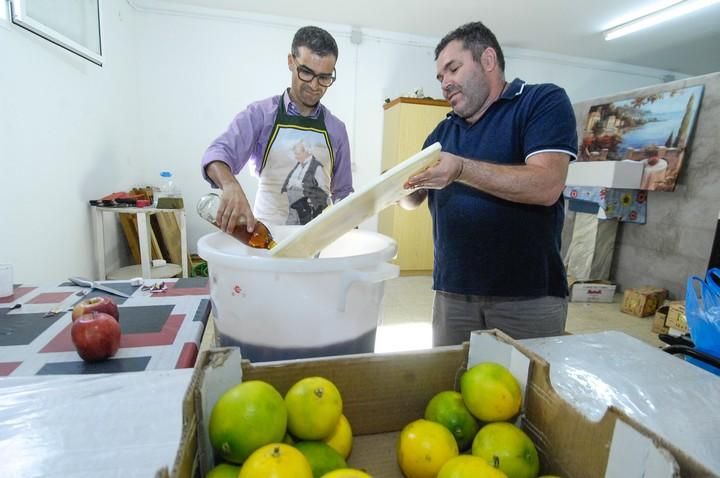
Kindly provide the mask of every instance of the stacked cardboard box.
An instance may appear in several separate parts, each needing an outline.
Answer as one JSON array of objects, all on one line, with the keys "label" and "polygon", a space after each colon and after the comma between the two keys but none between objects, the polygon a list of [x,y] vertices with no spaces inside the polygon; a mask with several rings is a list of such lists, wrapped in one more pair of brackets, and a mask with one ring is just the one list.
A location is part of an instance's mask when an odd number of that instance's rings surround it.
[{"label": "stacked cardboard box", "polygon": [[658,334],[667,334],[669,330],[666,324],[666,321],[670,307],[671,305],[678,304],[684,304],[684,301],[667,301],[657,309],[654,316],[653,321],[651,328],[651,331]]},{"label": "stacked cardboard box", "polygon": [[685,314],[685,308],[684,303],[680,302],[681,303],[672,304],[669,308],[665,324],[671,334],[683,334],[688,333],[689,330]]},{"label": "stacked cardboard box", "polygon": [[616,286],[616,285],[608,281],[600,280],[594,281],[577,281],[571,285],[571,291],[570,300],[573,302],[594,302],[609,303],[613,302]]},{"label": "stacked cardboard box", "polygon": [[623,301],[621,311],[638,317],[645,317],[654,314],[660,305],[666,300],[668,293],[666,289],[648,286],[637,288],[629,288],[624,291]]}]

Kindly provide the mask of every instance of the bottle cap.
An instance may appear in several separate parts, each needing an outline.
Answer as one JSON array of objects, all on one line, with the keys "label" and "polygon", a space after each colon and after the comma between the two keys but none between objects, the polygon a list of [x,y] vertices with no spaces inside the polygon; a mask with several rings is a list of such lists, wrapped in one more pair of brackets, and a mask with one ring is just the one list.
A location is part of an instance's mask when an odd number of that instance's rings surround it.
[{"label": "bottle cap", "polygon": [[168,171],[163,171],[160,173],[161,177],[172,177],[172,173]]}]

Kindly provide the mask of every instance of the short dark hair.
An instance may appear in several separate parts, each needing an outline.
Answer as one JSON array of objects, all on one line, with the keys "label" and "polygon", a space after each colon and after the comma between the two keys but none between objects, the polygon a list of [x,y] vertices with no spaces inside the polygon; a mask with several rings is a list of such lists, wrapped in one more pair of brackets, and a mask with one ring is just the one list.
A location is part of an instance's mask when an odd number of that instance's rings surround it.
[{"label": "short dark hair", "polygon": [[314,26],[306,26],[299,29],[295,34],[293,39],[291,52],[296,58],[299,54],[299,48],[304,46],[308,48],[313,52],[320,56],[333,55],[337,60],[338,56],[338,48],[335,39],[324,29]]},{"label": "short dark hair", "polygon": [[435,50],[435,59],[436,61],[441,51],[452,41],[457,40],[462,40],[464,48],[470,50],[473,58],[476,62],[480,62],[481,55],[486,47],[491,47],[495,50],[501,70],[504,71],[505,67],[505,60],[500,46],[493,32],[481,22],[471,22],[461,26],[447,34],[438,44]]}]

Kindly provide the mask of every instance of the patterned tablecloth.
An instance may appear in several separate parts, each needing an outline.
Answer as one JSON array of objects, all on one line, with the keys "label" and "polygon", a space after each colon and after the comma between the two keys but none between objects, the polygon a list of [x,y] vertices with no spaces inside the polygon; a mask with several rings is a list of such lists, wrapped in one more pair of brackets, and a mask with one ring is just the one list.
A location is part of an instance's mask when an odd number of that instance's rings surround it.
[{"label": "patterned tablecloth", "polygon": [[[116,355],[109,360],[95,363],[86,363],[78,356],[70,336],[72,306],[83,299],[99,295],[110,295],[96,290],[90,292],[69,282],[36,286],[22,284],[15,287],[13,296],[0,299],[0,376],[104,373],[187,368],[194,365],[205,326],[211,309],[207,278],[146,280],[144,286],[133,286],[127,281],[106,281],[102,283],[132,295],[128,299],[111,295],[119,308],[122,334],[120,348]],[[164,281],[165,291],[152,292],[149,286]]]}]

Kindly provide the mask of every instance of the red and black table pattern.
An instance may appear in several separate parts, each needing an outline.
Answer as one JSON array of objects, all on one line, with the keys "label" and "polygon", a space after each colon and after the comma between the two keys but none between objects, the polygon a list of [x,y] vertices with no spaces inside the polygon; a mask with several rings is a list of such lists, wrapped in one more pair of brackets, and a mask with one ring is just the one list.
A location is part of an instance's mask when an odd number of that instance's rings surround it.
[{"label": "red and black table pattern", "polygon": [[[207,278],[146,280],[144,286],[132,286],[128,281],[107,281],[103,284],[132,295],[127,299],[96,290],[90,292],[69,282],[37,286],[20,284],[15,286],[13,296],[0,298],[0,376],[110,373],[149,370],[162,370],[193,367],[211,308]],[[77,354],[70,335],[72,307],[79,301],[99,295],[108,295],[118,304],[122,334],[120,348],[115,356],[108,360],[94,363],[85,363]],[[164,292],[152,291],[149,286],[164,281]]]}]

